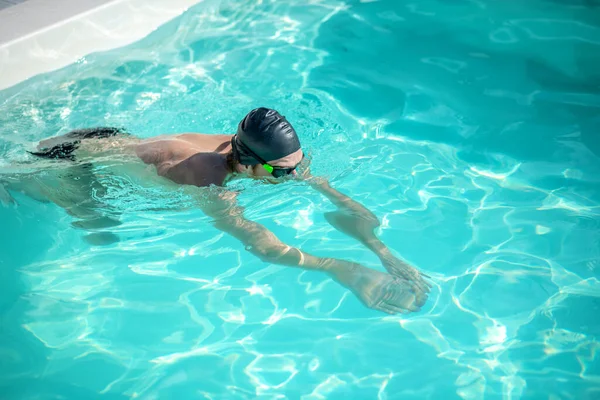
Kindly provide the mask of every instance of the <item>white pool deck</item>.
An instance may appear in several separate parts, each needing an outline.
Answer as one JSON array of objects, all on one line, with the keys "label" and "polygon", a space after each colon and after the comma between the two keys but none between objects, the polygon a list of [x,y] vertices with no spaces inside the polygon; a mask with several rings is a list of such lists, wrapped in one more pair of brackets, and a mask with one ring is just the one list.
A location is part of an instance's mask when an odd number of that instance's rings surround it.
[{"label": "white pool deck", "polygon": [[74,62],[86,55],[98,51],[103,51],[129,44],[144,37],[161,25],[178,16],[202,0],[0,0],[0,90],[7,88],[38,74],[61,68]]}]

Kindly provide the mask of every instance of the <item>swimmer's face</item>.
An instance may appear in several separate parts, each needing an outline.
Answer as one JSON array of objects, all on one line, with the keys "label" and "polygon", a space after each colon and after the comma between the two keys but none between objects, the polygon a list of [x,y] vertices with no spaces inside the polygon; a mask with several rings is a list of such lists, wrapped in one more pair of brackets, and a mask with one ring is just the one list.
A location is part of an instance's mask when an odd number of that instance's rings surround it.
[{"label": "swimmer's face", "polygon": [[299,169],[305,156],[300,148],[299,150],[287,156],[276,160],[269,161],[267,164],[273,168],[272,172],[269,172],[269,167],[265,168],[263,163],[256,165],[250,168],[250,174],[253,178],[266,180],[270,183],[280,183],[288,179],[297,177],[299,173]]}]

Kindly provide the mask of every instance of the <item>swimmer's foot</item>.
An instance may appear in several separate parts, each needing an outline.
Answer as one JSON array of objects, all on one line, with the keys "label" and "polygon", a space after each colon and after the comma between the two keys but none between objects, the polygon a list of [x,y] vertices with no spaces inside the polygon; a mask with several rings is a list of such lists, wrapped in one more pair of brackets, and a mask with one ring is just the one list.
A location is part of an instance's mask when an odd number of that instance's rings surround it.
[{"label": "swimmer's foot", "polygon": [[408,282],[400,278],[392,276],[386,273],[370,269],[358,264],[352,263],[348,263],[351,265],[343,265],[330,270],[336,280],[348,288],[368,307],[377,310],[383,311],[390,314],[416,312],[420,310],[421,306],[425,303],[427,296],[422,296],[421,293],[415,293],[412,285]]}]

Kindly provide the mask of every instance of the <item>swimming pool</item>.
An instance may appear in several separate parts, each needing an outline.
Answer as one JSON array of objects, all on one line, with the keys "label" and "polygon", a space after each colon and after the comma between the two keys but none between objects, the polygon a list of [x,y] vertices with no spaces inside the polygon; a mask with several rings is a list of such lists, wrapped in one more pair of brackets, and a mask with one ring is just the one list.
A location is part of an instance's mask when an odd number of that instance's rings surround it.
[{"label": "swimming pool", "polygon": [[[304,146],[312,153],[312,172],[329,177],[333,186],[366,205],[383,221],[378,235],[397,253],[431,276],[435,286],[422,312],[391,317],[369,309],[323,274],[264,264],[210,225],[206,217],[181,199],[106,173],[107,203],[124,211],[123,224],[113,229],[121,242],[108,246],[90,246],[60,208],[14,193],[18,208],[0,208],[1,293],[0,392],[5,399],[237,398],[526,399],[596,399],[600,394],[599,334],[600,172],[599,9],[595,2],[531,1],[525,4],[488,1],[222,1],[208,0],[130,46],[87,56],[63,69],[38,76],[0,92],[0,169],[27,158],[25,150],[44,137],[88,126],[122,126],[142,137],[181,132],[233,133],[241,117],[257,105],[277,108],[294,124]],[[343,257],[382,270],[375,256],[327,224],[322,213],[333,209],[329,201],[299,185],[248,186],[241,197],[248,216],[276,232],[285,241],[316,255]]]}]

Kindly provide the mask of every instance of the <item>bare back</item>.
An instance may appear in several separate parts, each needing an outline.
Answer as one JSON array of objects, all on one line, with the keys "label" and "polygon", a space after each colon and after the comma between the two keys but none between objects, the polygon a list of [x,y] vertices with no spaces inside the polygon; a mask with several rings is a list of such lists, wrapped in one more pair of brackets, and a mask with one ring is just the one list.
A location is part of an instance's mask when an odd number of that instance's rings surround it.
[{"label": "bare back", "polygon": [[187,133],[176,135],[165,135],[143,140],[134,144],[133,148],[136,154],[144,163],[154,165],[159,175],[179,184],[183,184],[199,186],[222,185],[231,171],[226,163],[226,154],[231,151],[231,142],[232,135],[214,135]]}]

